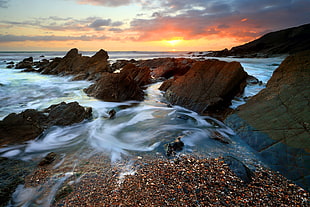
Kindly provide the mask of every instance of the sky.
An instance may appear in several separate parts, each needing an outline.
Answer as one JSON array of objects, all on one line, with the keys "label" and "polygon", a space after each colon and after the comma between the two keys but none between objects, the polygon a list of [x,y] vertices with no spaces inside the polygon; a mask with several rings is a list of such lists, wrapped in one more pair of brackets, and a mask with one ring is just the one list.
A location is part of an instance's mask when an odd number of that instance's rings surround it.
[{"label": "sky", "polygon": [[221,50],[249,42],[269,32],[310,23],[310,0],[4,0],[0,0],[0,51],[66,51],[72,48],[78,48],[83,51],[97,51],[102,48],[108,51],[198,51]]}]

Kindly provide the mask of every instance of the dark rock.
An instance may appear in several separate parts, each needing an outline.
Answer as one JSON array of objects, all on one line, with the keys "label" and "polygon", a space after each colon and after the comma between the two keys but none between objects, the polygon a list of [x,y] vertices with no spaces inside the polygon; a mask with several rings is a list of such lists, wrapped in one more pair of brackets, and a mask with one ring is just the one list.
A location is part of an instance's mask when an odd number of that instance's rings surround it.
[{"label": "dark rock", "polygon": [[108,113],[109,115],[109,119],[111,119],[115,118],[116,112],[113,108],[112,111],[111,109]]},{"label": "dark rock", "polygon": [[13,160],[5,158],[0,157],[0,206],[6,206],[9,201],[11,200],[11,196],[17,187],[19,185],[24,183],[24,179],[27,175],[31,173],[35,166],[33,162],[27,162],[19,160]]},{"label": "dark rock", "polygon": [[225,158],[224,156],[224,161],[235,174],[242,180],[247,184],[251,182],[253,180],[254,172],[250,169],[242,162],[236,158],[231,156],[226,156]]},{"label": "dark rock", "polygon": [[140,67],[147,67],[151,68],[152,72],[151,73],[152,77],[156,79],[160,79],[162,77],[167,79],[173,76],[179,76],[184,74],[191,68],[192,64],[197,61],[192,59],[178,58],[154,58],[156,59],[142,60],[140,61],[136,64]]},{"label": "dark rock", "polygon": [[74,48],[69,51],[63,58],[56,58],[51,62],[46,65],[40,65],[43,74],[64,75],[78,75],[79,79],[84,78],[89,80],[93,80],[97,78],[98,74],[101,75],[102,72],[113,72],[109,66],[108,61],[109,56],[108,56],[107,52],[101,49],[94,56],[90,57],[83,56],[78,53],[78,49]]},{"label": "dark rock", "polygon": [[33,58],[31,57],[27,58],[26,58],[22,61],[16,64],[15,69],[22,69],[26,68],[28,69],[32,69],[33,65],[34,65],[33,60]]},{"label": "dark rock", "polygon": [[56,125],[63,125],[61,126],[69,125],[80,122],[91,117],[91,108],[85,108],[81,106],[76,102],[66,104],[64,102],[60,104],[53,105],[47,109],[46,108],[43,112],[32,109],[29,109],[19,114],[14,113],[10,114],[1,121],[0,122],[0,146],[2,145],[19,143],[34,139],[40,135],[41,135],[44,130],[51,126]]},{"label": "dark rock", "polygon": [[5,63],[8,65],[13,65],[15,63],[12,61]]},{"label": "dark rock", "polygon": [[131,63],[123,67],[123,68],[120,73],[122,76],[127,77],[131,77],[137,84],[137,85],[141,87],[147,85],[151,83],[151,79],[150,70],[148,67],[138,67],[135,65]]},{"label": "dark rock", "polygon": [[45,110],[45,112],[49,112],[49,114],[47,118],[47,122],[49,126],[55,125],[59,125],[64,126],[71,125],[75,123],[78,123],[86,119],[87,119],[91,118],[92,114],[92,109],[90,108],[85,108],[79,105],[78,102],[74,102],[68,103],[62,102],[62,103],[50,106],[50,107]]},{"label": "dark rock", "polygon": [[225,144],[230,144],[232,143],[231,140],[223,136],[223,135],[216,131],[213,131],[210,137],[211,138]]},{"label": "dark rock", "polygon": [[85,89],[85,92],[89,95],[102,100],[112,102],[119,102],[131,100],[136,100],[140,101],[144,99],[144,95],[143,91],[132,77],[124,75],[120,73],[103,73],[101,79],[94,84],[89,87],[90,88]]},{"label": "dark rock", "polygon": [[187,73],[174,79],[167,80],[161,85],[160,89],[166,92],[164,95],[170,103],[177,105],[180,105],[200,113],[213,112],[228,107],[231,103],[232,98],[238,94],[242,93],[246,83],[247,74],[238,62],[230,62],[232,63],[216,60],[205,60],[207,61],[196,62]]},{"label": "dark rock", "polygon": [[233,128],[239,136],[261,155],[266,162],[274,169],[279,171],[290,179],[296,181],[306,189],[310,190],[310,167],[309,163],[310,155],[310,123],[310,105],[309,107],[310,81],[310,51],[309,51],[287,57],[274,72],[265,89],[255,96],[250,99],[247,103],[239,107],[237,111],[226,119],[226,124]]},{"label": "dark rock", "polygon": [[29,109],[19,114],[14,113],[10,114],[1,121],[0,122],[0,135],[1,133],[0,141],[0,145],[8,144],[13,143],[17,143],[26,141],[34,139],[41,134],[44,130],[44,124],[41,124],[46,122],[47,118],[47,116],[43,113],[32,109]]},{"label": "dark rock", "polygon": [[53,152],[51,152],[45,156],[39,163],[38,165],[41,166],[43,166],[51,164],[56,158],[57,154]]},{"label": "dark rock", "polygon": [[249,75],[246,80],[247,84],[254,85],[258,84],[261,85],[262,83],[262,81],[259,81],[256,77]]},{"label": "dark rock", "polygon": [[23,62],[28,62],[33,63],[33,57],[31,57],[23,59],[22,63]]},{"label": "dark rock", "polygon": [[14,68],[14,65],[13,64],[12,65],[8,65],[5,67],[9,69]]},{"label": "dark rock", "polygon": [[171,156],[175,156],[177,152],[178,152],[183,150],[184,144],[181,140],[182,136],[178,137],[172,142],[165,145],[165,148],[166,154],[169,158]]}]

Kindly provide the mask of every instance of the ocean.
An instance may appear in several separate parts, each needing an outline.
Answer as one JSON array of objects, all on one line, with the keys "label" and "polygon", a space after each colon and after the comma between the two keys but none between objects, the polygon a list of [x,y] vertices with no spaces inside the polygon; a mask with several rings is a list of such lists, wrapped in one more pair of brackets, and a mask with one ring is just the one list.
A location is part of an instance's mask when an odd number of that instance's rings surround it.
[{"label": "ocean", "polygon": [[[209,157],[231,155],[251,164],[261,162],[250,148],[239,139],[233,139],[234,131],[219,121],[211,117],[201,116],[194,112],[179,106],[168,107],[164,99],[162,92],[157,89],[161,83],[156,83],[148,86],[146,90],[146,99],[141,102],[130,101],[119,103],[101,101],[86,95],[82,90],[93,83],[86,81],[72,81],[70,76],[62,77],[29,72],[27,73],[17,69],[6,69],[7,63],[12,61],[16,63],[31,56],[35,61],[57,57],[63,57],[67,52],[0,52],[0,120],[11,113],[18,113],[28,109],[35,109],[40,110],[63,101],[68,102],[78,101],[80,105],[93,108],[93,120],[64,127],[53,127],[45,132],[43,136],[34,140],[16,145],[4,146],[0,147],[0,156],[5,157],[24,160],[37,160],[43,158],[47,153],[52,152],[66,156],[71,153],[77,153],[81,156],[85,156],[84,149],[103,153],[108,156],[112,163],[121,160],[151,154],[155,156],[164,156],[164,145],[172,141],[177,137],[181,136],[185,145],[182,153],[196,153]],[[244,93],[243,97],[250,97],[262,90],[276,68],[283,61],[284,57],[275,57],[273,58],[218,58],[227,61],[239,61],[247,73],[259,79],[264,84],[248,86]],[[162,57],[182,57],[197,58],[186,52],[108,52],[111,62],[121,59],[146,59]],[[232,141],[227,145],[210,138],[213,132],[215,132]],[[111,109],[117,110],[115,119],[111,120],[104,118]],[[231,107],[235,108],[241,104],[245,103],[246,98],[236,98]],[[96,52],[80,52],[84,55],[91,56]]]}]

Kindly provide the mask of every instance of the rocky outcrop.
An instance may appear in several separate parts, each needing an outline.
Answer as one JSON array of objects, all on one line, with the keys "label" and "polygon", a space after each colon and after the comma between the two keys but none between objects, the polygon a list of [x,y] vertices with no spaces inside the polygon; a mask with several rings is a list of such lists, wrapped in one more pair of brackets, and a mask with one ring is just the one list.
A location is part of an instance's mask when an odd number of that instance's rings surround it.
[{"label": "rocky outcrop", "polygon": [[98,51],[95,55],[91,57],[83,56],[78,53],[78,49],[74,48],[69,51],[63,58],[56,58],[48,64],[41,68],[43,74],[64,75],[75,75],[80,77],[76,79],[85,79],[92,80],[98,78],[102,72],[110,72],[110,69],[108,61],[109,56],[106,51],[102,50]]},{"label": "rocky outcrop", "polygon": [[234,47],[230,50],[215,51],[207,55],[208,56],[226,57],[227,56],[250,57],[267,57],[271,55],[282,54],[292,54],[310,49],[310,24],[306,24],[301,26],[287,29],[279,31],[269,33],[255,40],[240,46]]},{"label": "rocky outcrop", "polygon": [[295,181],[310,191],[310,106],[309,102],[310,86],[310,51],[297,54],[287,57],[282,63],[274,72],[265,89],[255,96],[250,99],[245,105],[240,106],[236,112],[227,118],[225,122],[236,131],[238,135],[250,145],[253,149],[257,151],[269,165],[289,178]]},{"label": "rocky outcrop", "polygon": [[90,118],[92,113],[91,108],[85,108],[81,106],[76,102],[66,104],[63,102],[59,104],[53,105],[43,111],[39,111],[32,109],[28,109],[23,112],[18,114],[14,113],[10,114],[1,121],[0,122],[0,146],[6,144],[21,143],[30,140],[34,139],[40,135],[43,131],[51,126],[55,125],[64,126],[74,124]]},{"label": "rocky outcrop", "polygon": [[159,89],[165,91],[164,95],[170,103],[177,105],[180,105],[200,113],[215,113],[229,106],[233,97],[239,93],[243,92],[243,90],[246,84],[247,73],[243,69],[239,62],[226,62],[217,60],[207,60],[194,63],[191,69],[185,74],[176,78],[165,81]]},{"label": "rocky outcrop", "polygon": [[15,69],[33,69],[34,64],[33,59],[32,57],[28,57],[30,58],[26,58],[22,61],[16,64]]}]

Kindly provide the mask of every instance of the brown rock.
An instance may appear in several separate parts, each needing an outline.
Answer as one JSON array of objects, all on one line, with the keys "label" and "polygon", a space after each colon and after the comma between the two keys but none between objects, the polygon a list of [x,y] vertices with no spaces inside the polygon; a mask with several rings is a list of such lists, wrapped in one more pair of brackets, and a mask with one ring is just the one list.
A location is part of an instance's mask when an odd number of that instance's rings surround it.
[{"label": "brown rock", "polygon": [[131,77],[138,85],[139,86],[144,86],[151,83],[151,79],[150,70],[148,67],[138,67],[135,65],[130,63],[123,67],[123,68],[120,73],[122,76],[127,77]]},{"label": "brown rock", "polygon": [[143,91],[138,85],[134,79],[129,76],[124,75],[120,73],[103,73],[101,79],[94,84],[89,87],[90,88],[85,89],[85,92],[89,95],[99,99],[101,99],[105,101],[116,102],[120,102],[130,100],[139,100],[139,101],[143,100],[144,96]]},{"label": "brown rock", "polygon": [[188,72],[184,75],[164,82],[160,88],[160,90],[166,91],[164,96],[173,104],[180,105],[200,113],[208,112],[212,112],[229,106],[233,97],[239,93],[243,92],[243,90],[246,84],[247,73],[243,69],[239,62],[230,62],[232,63],[216,60],[205,60],[207,61],[196,62]]}]

